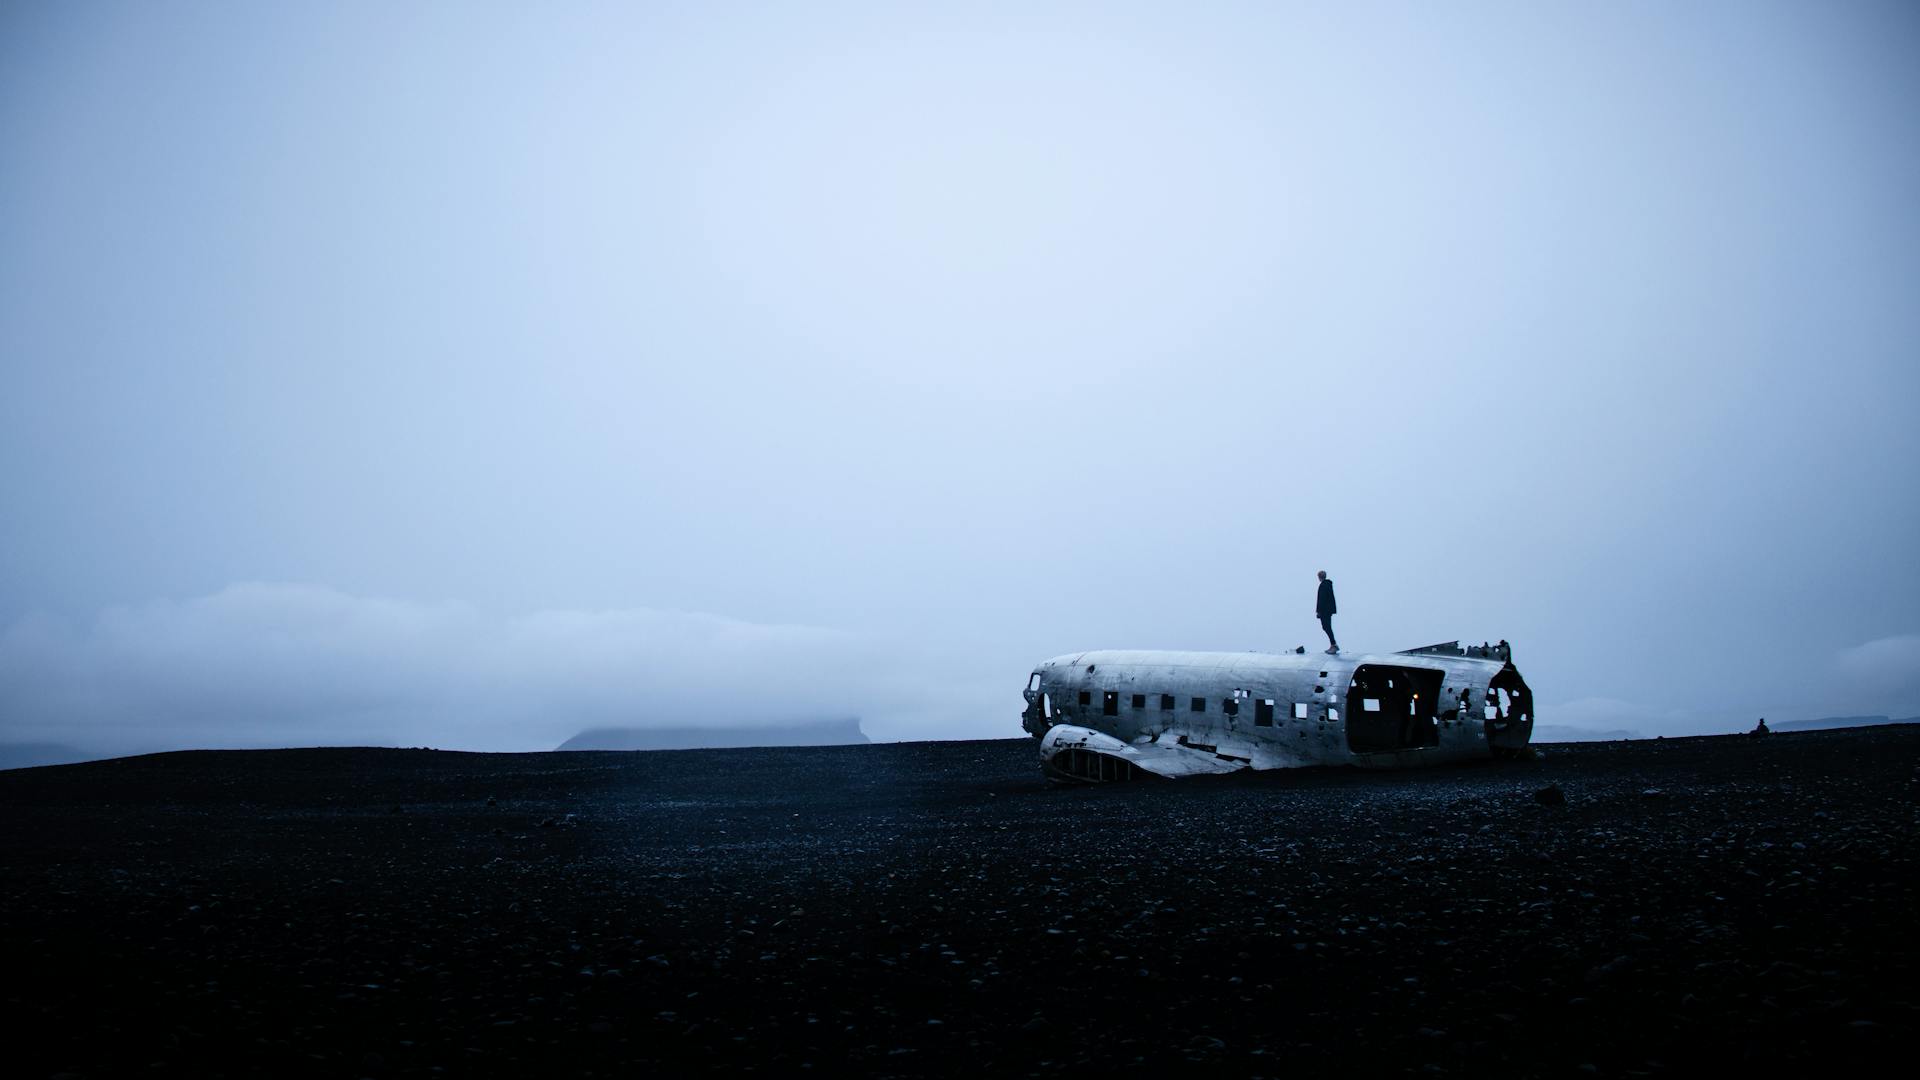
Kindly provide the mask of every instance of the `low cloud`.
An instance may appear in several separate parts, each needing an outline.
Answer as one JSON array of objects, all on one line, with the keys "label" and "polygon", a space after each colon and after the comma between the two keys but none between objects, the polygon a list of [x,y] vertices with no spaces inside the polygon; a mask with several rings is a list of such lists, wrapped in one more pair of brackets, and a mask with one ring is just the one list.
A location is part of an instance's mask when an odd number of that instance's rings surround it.
[{"label": "low cloud", "polygon": [[[585,727],[778,722],[802,717],[860,715],[872,733],[875,707],[912,708],[900,698],[899,661],[855,635],[818,627],[750,623],[707,614],[647,609],[546,611],[510,616],[361,596],[309,585],[239,584],[193,600],[107,610],[84,625],[42,616],[21,619],[0,634],[0,742],[57,742],[116,752],[188,746],[253,746],[359,742],[507,750],[548,749]],[[895,715],[877,726],[897,737],[914,732],[914,717]]]},{"label": "low cloud", "polygon": [[1640,738],[1654,735],[1701,734],[1699,719],[1685,710],[1666,708],[1607,697],[1589,697],[1541,707],[1535,736],[1543,741],[1578,741],[1597,738]]},{"label": "low cloud", "polygon": [[1811,667],[1815,677],[1802,679],[1800,688],[1773,687],[1772,693],[1752,687],[1731,687],[1729,703],[1692,709],[1654,705],[1612,698],[1590,697],[1541,707],[1537,732],[1552,724],[1551,738],[1572,739],[1591,737],[1597,734],[1646,736],[1726,733],[1748,730],[1761,715],[1776,724],[1861,715],[1885,715],[1899,719],[1920,714],[1920,633],[1877,638],[1830,654],[1823,671],[1817,659]]},{"label": "low cloud", "polygon": [[1840,681],[1838,692],[1844,700],[1870,706],[1882,711],[1891,708],[1896,714],[1909,715],[1920,703],[1920,633],[1879,638],[1841,651],[1835,656],[1834,667]]}]

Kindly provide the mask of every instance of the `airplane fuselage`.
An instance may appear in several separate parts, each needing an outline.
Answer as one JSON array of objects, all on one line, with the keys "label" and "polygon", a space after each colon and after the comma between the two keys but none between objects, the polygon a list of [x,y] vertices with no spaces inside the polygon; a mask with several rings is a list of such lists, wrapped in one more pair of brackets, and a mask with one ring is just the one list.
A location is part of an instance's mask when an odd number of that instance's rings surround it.
[{"label": "airplane fuselage", "polygon": [[1156,651],[1096,651],[1059,656],[1039,664],[1028,680],[1023,728],[1039,738],[1046,774],[1060,780],[1089,781],[1132,778],[1142,773],[1164,776],[1319,765],[1395,768],[1516,754],[1526,748],[1534,721],[1531,694],[1503,647],[1462,649],[1452,643],[1382,656]]}]

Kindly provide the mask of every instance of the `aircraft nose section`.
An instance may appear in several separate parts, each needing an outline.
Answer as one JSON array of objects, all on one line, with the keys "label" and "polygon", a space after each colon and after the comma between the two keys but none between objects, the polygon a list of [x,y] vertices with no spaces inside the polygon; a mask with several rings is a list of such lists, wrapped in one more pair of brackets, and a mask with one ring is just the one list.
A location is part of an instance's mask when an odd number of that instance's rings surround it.
[{"label": "aircraft nose section", "polygon": [[1022,695],[1027,707],[1022,714],[1022,728],[1034,737],[1042,736],[1054,722],[1051,715],[1051,700],[1042,687],[1043,676],[1041,671],[1033,671]]}]

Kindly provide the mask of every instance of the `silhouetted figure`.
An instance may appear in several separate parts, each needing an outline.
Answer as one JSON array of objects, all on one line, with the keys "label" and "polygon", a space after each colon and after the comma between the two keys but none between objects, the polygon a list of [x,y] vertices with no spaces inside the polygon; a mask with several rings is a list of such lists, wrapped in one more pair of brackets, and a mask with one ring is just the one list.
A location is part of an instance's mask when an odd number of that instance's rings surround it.
[{"label": "silhouetted figure", "polygon": [[1767,725],[1764,718],[1760,718],[1755,728],[1749,732],[1749,737],[1762,737],[1770,734],[1770,730]]},{"label": "silhouetted figure", "polygon": [[1332,616],[1337,612],[1333,586],[1325,571],[1321,569],[1318,573],[1319,584],[1316,606],[1316,613],[1329,641],[1329,647],[1325,652],[1332,654],[1339,652],[1336,638],[1331,623]]}]

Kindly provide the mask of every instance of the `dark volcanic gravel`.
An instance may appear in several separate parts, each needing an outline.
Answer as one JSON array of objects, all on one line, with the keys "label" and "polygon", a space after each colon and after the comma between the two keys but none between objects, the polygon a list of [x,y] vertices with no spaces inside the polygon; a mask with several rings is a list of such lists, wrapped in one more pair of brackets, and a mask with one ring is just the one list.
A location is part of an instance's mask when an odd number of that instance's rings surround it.
[{"label": "dark volcanic gravel", "polygon": [[1048,788],[1029,740],[799,749],[503,755],[364,749],[187,753],[0,773],[0,908],[12,1074],[439,1076],[710,1072],[1017,1075],[1170,1070],[1228,1074],[1677,1075],[1710,1065],[1752,1072],[1833,1071],[1911,1058],[1915,1045],[1915,849],[1920,727],[1547,747],[1542,761],[1393,774],[1317,770],[1086,789]]}]

